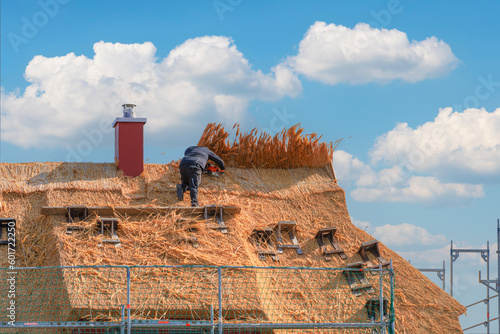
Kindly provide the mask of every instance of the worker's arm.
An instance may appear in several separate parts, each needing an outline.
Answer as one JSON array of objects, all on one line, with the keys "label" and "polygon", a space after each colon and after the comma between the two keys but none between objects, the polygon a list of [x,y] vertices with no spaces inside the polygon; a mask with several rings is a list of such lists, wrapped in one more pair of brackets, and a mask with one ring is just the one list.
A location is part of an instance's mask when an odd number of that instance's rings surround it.
[{"label": "worker's arm", "polygon": [[209,150],[209,159],[216,163],[219,167],[220,169],[225,170],[225,166],[223,160],[218,156],[216,154]]}]

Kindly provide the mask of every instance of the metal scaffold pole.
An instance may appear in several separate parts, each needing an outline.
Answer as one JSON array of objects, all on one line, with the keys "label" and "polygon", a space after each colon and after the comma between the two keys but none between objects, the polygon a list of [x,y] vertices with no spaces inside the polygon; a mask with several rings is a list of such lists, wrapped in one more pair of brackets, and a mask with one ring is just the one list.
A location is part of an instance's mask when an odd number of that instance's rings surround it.
[{"label": "metal scaffold pole", "polygon": [[443,289],[445,292],[445,288],[446,274],[445,261],[443,261],[442,275],[443,275],[442,279],[443,285]]},{"label": "metal scaffold pole", "polygon": [[[380,289],[379,298],[380,316],[380,322],[382,325],[385,321],[384,320],[384,306],[383,287],[383,278],[382,265],[383,264],[379,263],[379,279]],[[381,329],[381,333],[384,334],[385,334],[385,326],[382,326]]]},{"label": "metal scaffold pole", "polygon": [[[394,277],[393,266],[393,262],[391,258],[390,263],[390,279],[391,295],[392,303],[394,303]],[[391,324],[391,330],[392,328],[391,334],[394,334],[395,332],[395,323],[393,318]],[[393,307],[391,307],[391,312],[393,309]]]},{"label": "metal scaffold pole", "polygon": [[219,324],[218,328],[219,330],[219,334],[223,334],[222,317],[223,317],[222,312],[222,272],[221,267],[218,267],[218,305],[219,311],[218,309]]},{"label": "metal scaffold pole", "polygon": [[[497,288],[497,292],[500,292],[500,219],[497,219],[497,268],[498,272],[496,288]],[[498,299],[498,318],[499,334],[500,332],[500,296]]]},{"label": "metal scaffold pole", "polygon": [[450,294],[453,298],[453,261],[454,263],[453,254],[453,242],[451,239],[450,250]]},{"label": "metal scaffold pole", "polygon": [[[487,334],[490,334],[490,287],[488,286],[486,286],[487,292],[487,299],[486,303],[487,307]],[[487,279],[489,283],[490,277],[490,271],[489,260],[487,262]],[[490,255],[489,248],[489,241],[487,241],[488,257],[489,258],[489,253]]]},{"label": "metal scaffold pole", "polygon": [[131,302],[131,280],[130,269],[128,266],[126,270],[127,274],[127,334],[131,334],[131,310],[130,306]]}]

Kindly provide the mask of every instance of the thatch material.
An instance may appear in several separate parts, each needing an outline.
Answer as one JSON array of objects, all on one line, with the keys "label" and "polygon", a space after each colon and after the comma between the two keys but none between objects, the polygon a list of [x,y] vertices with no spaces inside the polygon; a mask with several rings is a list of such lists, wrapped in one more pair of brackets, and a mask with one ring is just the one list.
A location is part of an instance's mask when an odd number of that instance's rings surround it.
[{"label": "thatch material", "polygon": [[[104,178],[101,172],[113,168],[113,164],[71,164],[47,163],[43,164],[0,164],[0,176],[15,169],[22,170],[23,180],[16,179],[13,174],[4,183],[1,198],[3,203],[1,216],[17,217],[20,261],[22,266],[73,265],[87,265],[110,264],[114,265],[179,264],[238,265],[322,266],[341,267],[345,264],[336,256],[331,263],[325,262],[314,239],[315,232],[321,227],[334,226],[338,228],[337,237],[350,259],[355,259],[359,245],[373,238],[352,225],[346,207],[344,191],[335,184],[328,168],[301,168],[293,170],[228,168],[227,175],[222,178],[203,177],[200,198],[201,204],[229,204],[243,207],[240,215],[225,218],[230,232],[226,236],[199,223],[196,234],[200,248],[193,248],[189,228],[174,215],[123,220],[120,229],[121,249],[113,246],[97,247],[100,238],[91,231],[96,222],[94,218],[85,224],[90,229],[80,234],[66,235],[64,225],[65,218],[61,216],[39,216],[41,206],[60,206],[78,204],[93,206],[152,205],[156,206],[189,205],[188,196],[180,204],[175,195],[175,186],[179,178],[177,165],[173,163],[166,165],[146,165],[144,174],[134,179],[124,177],[117,173],[108,175],[99,189],[99,179]],[[396,274],[396,309],[398,333],[460,332],[458,317],[465,309],[395,253],[381,244],[381,251],[385,258],[393,260]],[[298,239],[306,256],[298,256],[294,251],[284,251],[278,264],[270,260],[263,262],[258,259],[255,247],[249,237],[253,229],[274,225],[278,220],[295,220],[298,224]],[[45,184],[39,184],[36,193],[30,187],[29,180],[41,172],[47,173]],[[344,302],[362,309],[353,295],[347,294]],[[87,183],[91,191],[84,190]],[[77,174],[78,179],[71,176]],[[74,173],[66,172],[73,169]]]},{"label": "thatch material", "polygon": [[[88,230],[71,235],[65,234],[65,216],[39,216],[41,206],[62,206],[79,204],[90,206],[166,206],[189,205],[188,194],[183,202],[178,201],[175,194],[175,186],[179,181],[178,165],[174,162],[164,165],[146,165],[143,175],[131,179],[116,171],[114,164],[60,163],[0,164],[0,216],[18,219],[18,257],[22,266],[77,265],[167,265],[190,264],[319,267],[344,267],[345,263],[336,255],[331,262],[325,262],[314,238],[318,228],[334,226],[338,229],[336,236],[351,263],[358,259],[357,251],[360,244],[374,238],[352,225],[346,205],[344,191],[336,184],[330,167],[280,169],[247,168],[264,162],[262,152],[251,156],[249,147],[243,155],[245,145],[216,146],[207,141],[201,143],[215,150],[222,158],[232,157],[235,165],[239,165],[245,155],[252,162],[242,168],[228,167],[226,175],[221,178],[203,176],[199,197],[201,204],[237,205],[243,209],[239,215],[225,218],[230,233],[226,235],[206,227],[204,223],[189,223],[176,214],[136,218],[122,217],[119,232],[123,247],[117,248],[111,245],[98,247],[100,237],[93,232],[97,217],[81,224]],[[380,243],[381,254],[387,259],[393,260],[396,277],[396,333],[460,333],[459,315],[466,309],[438,287],[402,258]],[[253,229],[272,226],[280,220],[292,220],[298,223],[297,237],[305,255],[299,256],[292,250],[285,250],[278,263],[269,259],[264,262],[258,259],[257,250],[250,237]],[[100,309],[107,305],[89,305],[90,295],[95,294],[118,297],[122,292],[106,290],[100,291],[88,291],[79,299],[70,300],[73,309]],[[281,314],[268,314],[269,321],[300,321],[302,313],[298,304],[289,303]],[[356,298],[347,290],[343,299],[331,301],[343,307],[351,307],[353,314],[345,314],[346,320],[363,307],[367,297]],[[281,290],[300,297],[301,305],[314,305],[313,295],[296,287],[287,286],[283,281]],[[83,282],[73,281],[64,275],[68,292],[85,291]],[[325,153],[314,163],[323,166],[328,165],[332,147],[317,146]],[[244,296],[234,299],[234,312],[245,312]],[[203,138],[213,138],[213,133],[221,133],[221,127],[210,128]],[[277,158],[274,164],[297,163],[296,159]],[[257,298],[264,303],[274,303],[272,294]],[[150,303],[168,308],[168,304],[159,299]],[[193,233],[197,237],[199,248],[194,248],[191,241]],[[90,278],[93,273],[79,275],[82,280]],[[265,286],[266,279],[260,275],[260,281]],[[261,293],[258,286],[249,290]],[[320,322],[323,315],[318,314],[315,319]],[[106,287],[112,287],[113,282],[108,280]],[[254,304],[252,312],[259,313]],[[279,282],[278,275],[273,281]]]},{"label": "thatch material", "polygon": [[321,137],[315,133],[303,135],[304,129],[297,124],[272,136],[264,132],[259,133],[255,128],[248,133],[242,133],[238,124],[232,126],[236,130],[234,142],[230,143],[229,136],[222,124],[209,123],[205,129],[197,146],[206,146],[226,161],[228,166],[241,167],[282,168],[315,167],[323,167],[331,162],[334,149],[339,145],[341,140],[337,140],[335,144],[320,142]]}]

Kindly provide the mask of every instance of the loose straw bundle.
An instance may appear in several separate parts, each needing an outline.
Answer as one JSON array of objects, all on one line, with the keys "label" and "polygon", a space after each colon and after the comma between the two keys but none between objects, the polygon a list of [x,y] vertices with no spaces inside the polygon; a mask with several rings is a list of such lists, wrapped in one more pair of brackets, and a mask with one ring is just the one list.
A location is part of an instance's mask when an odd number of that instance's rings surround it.
[{"label": "loose straw bundle", "polygon": [[319,142],[322,136],[319,136],[315,133],[303,135],[304,129],[297,124],[273,136],[264,132],[259,132],[255,128],[248,133],[241,132],[238,123],[233,126],[236,130],[236,139],[230,144],[229,135],[221,124],[209,123],[202,134],[198,145],[207,147],[222,158],[228,166],[250,168],[250,167],[273,168],[323,167],[331,163],[333,151],[340,144],[341,140],[337,140],[334,145],[330,143]]}]

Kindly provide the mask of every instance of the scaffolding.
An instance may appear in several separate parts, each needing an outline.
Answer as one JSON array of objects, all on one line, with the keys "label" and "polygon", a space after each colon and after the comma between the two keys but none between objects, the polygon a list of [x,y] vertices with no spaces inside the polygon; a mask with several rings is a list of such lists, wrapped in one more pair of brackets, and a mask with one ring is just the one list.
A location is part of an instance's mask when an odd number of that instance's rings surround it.
[{"label": "scaffolding", "polygon": [[[0,307],[6,311],[11,302],[8,297],[10,288],[15,287],[15,310],[13,318],[8,312],[0,314],[0,331],[7,333],[41,333],[241,333],[288,333],[296,331],[302,333],[394,333],[394,275],[391,263],[389,268],[361,269],[374,288],[372,293],[364,292],[359,296],[355,296],[345,278],[350,271],[360,272],[360,269],[336,268],[201,266],[89,266],[0,269]],[[14,282],[7,283],[12,276]]]},{"label": "scaffolding", "polygon": [[436,273],[438,278],[442,281],[442,289],[445,290],[445,275],[446,271],[445,266],[445,261],[443,261],[443,265],[442,269],[430,268],[416,268],[421,272],[434,272]]},{"label": "scaffolding", "polygon": [[[490,323],[494,321],[498,320],[498,333],[500,333],[500,299],[498,295],[490,297],[490,289],[497,293],[500,293],[500,219],[497,219],[497,252],[498,274],[497,279],[490,279],[490,251],[489,242],[488,240],[486,249],[475,249],[471,248],[467,249],[461,249],[453,248],[453,241],[451,241],[450,248],[450,293],[453,297],[453,264],[459,257],[460,253],[478,253],[486,263],[487,271],[487,276],[485,280],[481,279],[481,271],[479,271],[479,282],[487,287],[486,292],[486,298],[466,306],[468,308],[482,303],[486,304],[487,311],[486,312],[486,319],[485,321],[462,330],[465,331],[484,325],[487,330],[487,334],[490,334]],[[490,320],[490,300],[495,298],[498,298],[498,316]]]}]

